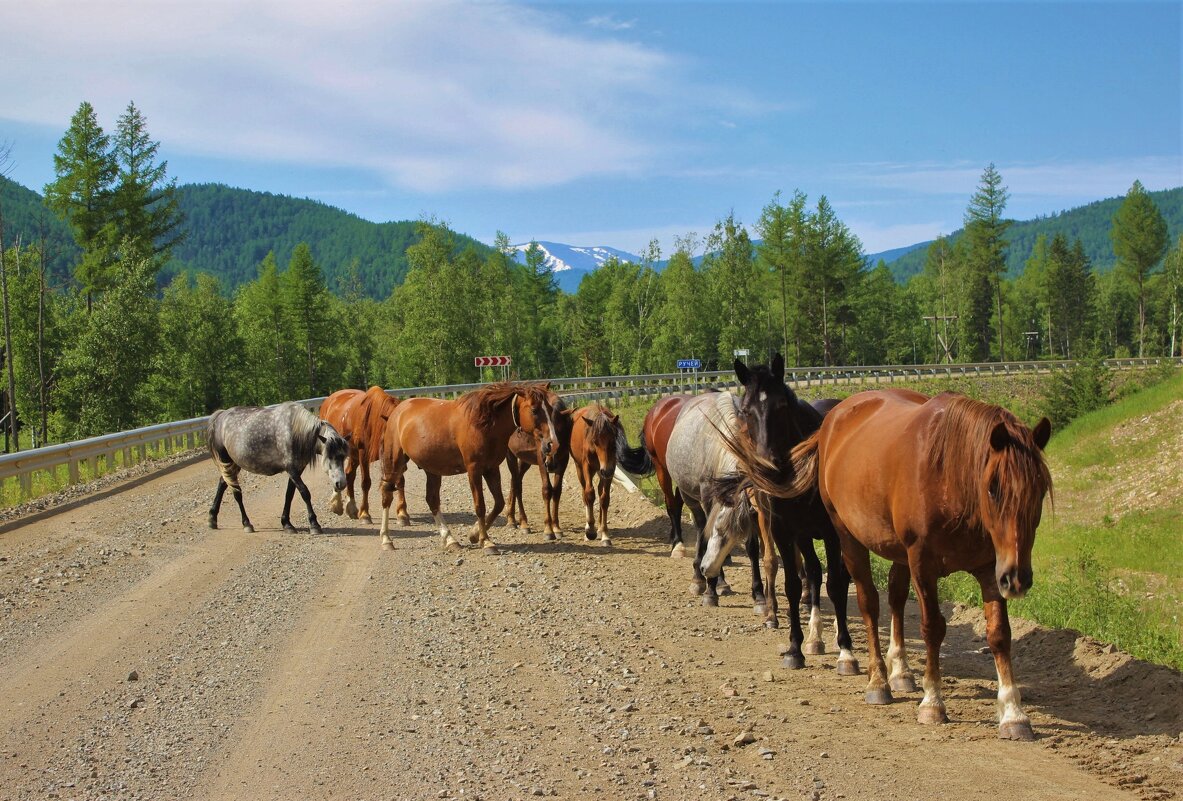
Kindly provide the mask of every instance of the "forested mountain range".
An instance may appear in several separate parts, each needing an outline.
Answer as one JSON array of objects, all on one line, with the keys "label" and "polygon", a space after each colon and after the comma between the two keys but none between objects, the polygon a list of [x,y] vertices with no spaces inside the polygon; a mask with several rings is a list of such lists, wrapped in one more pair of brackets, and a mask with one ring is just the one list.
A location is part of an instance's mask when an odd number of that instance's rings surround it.
[{"label": "forested mountain range", "polygon": [[[1059,213],[1030,220],[1013,222],[1007,230],[1007,276],[1012,278],[1021,274],[1039,236],[1044,234],[1049,241],[1058,233],[1063,233],[1070,243],[1079,239],[1095,272],[1106,272],[1114,267],[1115,259],[1110,234],[1114,214],[1123,201],[1123,196],[1098,201]],[[896,258],[890,258],[899,251],[889,251],[867,257],[873,266],[880,257],[885,261],[898,282],[903,282],[923,271],[929,243],[921,243]],[[1183,231],[1183,186],[1172,189],[1147,193],[1154,202],[1168,225],[1169,240],[1173,243]],[[964,230],[960,229],[949,236],[950,245],[962,236]]]},{"label": "forested mountain range", "polygon": [[[406,248],[418,240],[415,221],[375,223],[317,201],[213,184],[188,184],[177,188],[178,204],[185,218],[186,238],[174,249],[172,261],[163,269],[159,280],[162,286],[181,271],[213,273],[228,292],[255,278],[264,256],[273,251],[280,266],[287,264],[296,245],[307,242],[331,290],[343,294],[355,279],[364,295],[379,299],[387,298],[394,286],[402,283],[407,271]],[[37,241],[42,224],[46,234],[51,272],[59,279],[66,279],[79,254],[67,225],[45,209],[39,194],[0,176],[0,197],[5,217],[5,242],[11,245],[18,233],[26,243]],[[458,232],[455,238],[458,249],[472,246],[482,257],[490,251],[488,246]]]},{"label": "forested mountain range", "polygon": [[[228,292],[256,277],[258,266],[269,251],[274,251],[279,265],[285,265],[297,243],[307,242],[332,291],[344,293],[353,282],[365,295],[379,300],[388,297],[393,287],[402,283],[407,271],[406,248],[416,241],[415,221],[374,223],[321,202],[215,184],[191,184],[178,187],[179,205],[185,216],[186,239],[175,249],[173,261],[161,272],[161,285],[181,271],[213,273]],[[1032,220],[1015,221],[1006,232],[1008,277],[1021,274],[1038,236],[1064,233],[1071,242],[1079,238],[1094,270],[1104,273],[1113,267],[1114,257],[1109,234],[1113,216],[1122,200],[1119,196]],[[51,272],[60,280],[67,279],[78,252],[67,226],[43,208],[40,194],[0,176],[0,200],[3,204],[5,243],[11,246],[19,235],[25,243],[36,241],[44,229]],[[923,270],[928,242],[868,255],[870,266],[882,259],[901,284]],[[1168,224],[1171,242],[1183,232],[1183,187],[1179,188],[1149,193]],[[456,243],[462,249],[471,245],[483,257],[490,247],[458,232]],[[574,292],[577,287],[562,281],[564,291]],[[960,229],[949,236],[952,242],[962,235]]]}]

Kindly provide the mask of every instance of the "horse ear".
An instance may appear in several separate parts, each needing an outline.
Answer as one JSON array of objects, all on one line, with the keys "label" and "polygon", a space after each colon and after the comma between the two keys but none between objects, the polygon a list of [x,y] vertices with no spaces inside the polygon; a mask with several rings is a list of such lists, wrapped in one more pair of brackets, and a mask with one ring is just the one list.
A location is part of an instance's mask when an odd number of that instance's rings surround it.
[{"label": "horse ear", "polygon": [[318,433],[317,437],[320,442],[323,443],[327,443],[327,439],[325,435],[322,433]]},{"label": "horse ear", "polygon": [[562,409],[557,411],[561,416],[571,417],[577,409]]},{"label": "horse ear", "polygon": [[[343,434],[343,439],[348,442],[351,442],[352,437],[354,433],[351,431],[344,435]],[[321,434],[320,438],[322,442],[326,441],[324,436]]]},{"label": "horse ear", "polygon": [[1050,438],[1051,430],[1051,424],[1048,418],[1044,416],[1033,430],[1033,434],[1035,443],[1040,450],[1044,450]]},{"label": "horse ear", "polygon": [[771,363],[771,369],[775,379],[779,383],[783,383],[785,367],[784,357],[779,352],[775,354]]},{"label": "horse ear", "polygon": [[747,366],[737,358],[734,362],[734,369],[737,377],[740,383],[746,385],[750,378],[750,372]]},{"label": "horse ear", "polygon": [[994,451],[1002,451],[1010,440],[1005,423],[999,421],[993,428],[990,435],[990,445]]}]

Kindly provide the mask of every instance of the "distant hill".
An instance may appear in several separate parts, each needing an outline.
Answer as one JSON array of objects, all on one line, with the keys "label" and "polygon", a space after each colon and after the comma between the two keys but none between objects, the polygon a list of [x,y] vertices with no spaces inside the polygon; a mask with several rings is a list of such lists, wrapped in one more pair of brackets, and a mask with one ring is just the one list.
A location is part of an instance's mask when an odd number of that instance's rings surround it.
[{"label": "distant hill", "polygon": [[931,244],[931,240],[902,247],[888,250],[872,254],[867,255],[865,261],[869,268],[873,268],[881,261],[888,265],[892,264],[906,255],[916,250],[926,248]]},{"label": "distant hill", "polygon": [[[545,254],[545,262],[553,271],[559,286],[565,292],[575,294],[583,277],[596,269],[612,257],[622,262],[640,262],[640,257],[628,252],[605,246],[575,246],[558,243],[538,241],[537,244]],[[522,264],[526,263],[525,251],[529,248],[529,243],[514,245],[516,260]]]},{"label": "distant hill", "polygon": [[[1117,197],[1094,202],[1077,208],[1030,220],[1014,222],[1005,233],[1009,243],[1007,251],[1007,275],[1013,277],[1021,274],[1039,235],[1046,235],[1049,240],[1057,233],[1064,233],[1070,244],[1079,238],[1095,271],[1104,272],[1112,269],[1115,263],[1110,234],[1113,217],[1124,198]],[[1148,193],[1154,201],[1168,225],[1170,239],[1172,245],[1183,231],[1183,187]],[[897,281],[902,282],[923,271],[928,243],[919,243],[912,250],[894,260],[885,259]],[[948,236],[951,242],[959,238],[964,231],[960,229]]]},{"label": "distant hill", "polygon": [[[164,284],[181,271],[206,272],[219,277],[228,291],[256,277],[258,266],[269,251],[274,251],[281,269],[285,267],[296,244],[308,243],[332,290],[341,291],[354,261],[366,295],[382,300],[404,279],[407,269],[405,250],[416,241],[414,221],[374,223],[321,202],[212,184],[178,186],[178,203],[186,219],[187,238],[174,250],[174,259],[163,269],[160,281]],[[45,210],[40,195],[9,180],[0,178],[0,191],[5,217],[5,243],[12,243],[19,232],[26,242],[36,239],[41,219],[45,220],[52,272],[65,281],[79,254],[67,226]],[[472,246],[484,256],[490,248],[468,236],[456,234],[457,248]]]}]

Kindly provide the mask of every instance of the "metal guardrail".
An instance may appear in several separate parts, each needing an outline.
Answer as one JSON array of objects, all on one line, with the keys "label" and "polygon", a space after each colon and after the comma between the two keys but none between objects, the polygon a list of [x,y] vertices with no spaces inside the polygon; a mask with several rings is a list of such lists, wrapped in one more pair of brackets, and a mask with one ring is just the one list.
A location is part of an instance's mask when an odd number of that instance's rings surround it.
[{"label": "metal guardrail", "polygon": [[[144,427],[132,430],[0,456],[0,484],[13,476],[18,479],[22,498],[30,497],[34,472],[53,471],[66,464],[68,484],[78,483],[82,477],[81,465],[86,463],[90,477],[97,476],[100,459],[107,472],[116,468],[121,453],[124,467],[146,459],[149,448],[166,453],[194,448],[203,443],[208,416]],[[965,364],[855,366],[786,368],[786,382],[795,388],[826,384],[890,383],[925,378],[963,376],[976,377],[1054,372],[1074,365],[1074,361],[1020,361]],[[720,388],[736,384],[733,370],[699,372],[692,377],[684,373],[549,379],[552,389],[570,399],[582,402],[597,400],[612,402],[633,395],[661,395],[709,387]],[[454,397],[484,385],[483,383],[429,386],[388,390],[393,397]],[[1182,358],[1106,359],[1107,366],[1114,369],[1147,369],[1164,363],[1183,364]],[[311,410],[317,410],[326,397],[297,401]]]}]

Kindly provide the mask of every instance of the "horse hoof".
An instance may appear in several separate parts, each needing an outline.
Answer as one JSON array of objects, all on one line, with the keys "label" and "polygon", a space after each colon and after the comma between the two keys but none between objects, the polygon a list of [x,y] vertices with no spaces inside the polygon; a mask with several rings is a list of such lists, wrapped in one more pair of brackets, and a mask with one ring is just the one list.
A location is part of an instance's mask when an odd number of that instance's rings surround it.
[{"label": "horse hoof", "polygon": [[764,620],[764,624],[765,628],[772,629],[779,629],[779,622],[775,617],[771,617]]},{"label": "horse hoof", "polygon": [[1025,721],[1013,721],[999,724],[999,735],[1000,739],[1023,741],[1033,741],[1035,736],[1029,722]]},{"label": "horse hoof", "polygon": [[716,590],[718,595],[725,596],[729,596],[735,594],[730,585],[721,581],[717,583]]},{"label": "horse hoof", "polygon": [[670,554],[671,558],[684,558],[686,555],[686,549],[684,544],[680,542],[673,546]]},{"label": "horse hoof", "polygon": [[554,533],[548,532],[545,535],[545,540],[554,542],[557,538]]},{"label": "horse hoof", "polygon": [[208,522],[208,527],[212,530],[217,530],[218,526],[216,521],[212,520]]},{"label": "horse hoof", "polygon": [[936,706],[921,706],[918,711],[917,720],[919,724],[929,725],[944,724],[948,722],[948,718],[944,708]]},{"label": "horse hoof", "polygon": [[826,652],[824,642],[820,641],[810,641],[803,644],[803,653],[809,655],[824,655]]},{"label": "horse hoof", "polygon": [[339,497],[335,496],[331,499],[329,506],[332,512],[337,515],[341,515],[344,511],[344,507]]},{"label": "horse hoof", "polygon": [[248,524],[243,527],[243,531],[246,533],[251,534],[255,533],[253,526]]},{"label": "horse hoof", "polygon": [[898,693],[914,693],[917,689],[914,678],[909,675],[900,675],[890,679],[889,684],[892,691]]},{"label": "horse hoof", "polygon": [[351,519],[357,519],[359,510],[355,502],[351,500],[346,506],[345,509],[346,515]]},{"label": "horse hoof", "polygon": [[696,581],[692,581],[689,586],[689,592],[693,595],[701,595],[705,592],[706,588],[705,582]]},{"label": "horse hoof", "polygon": [[596,538],[596,531],[588,529],[590,530],[585,530],[585,538],[590,541],[595,540]]},{"label": "horse hoof", "polygon": [[411,522],[408,515],[400,515],[396,517],[396,522],[401,526],[409,526]]},{"label": "horse hoof", "polygon": [[394,551],[394,546],[393,541],[384,536],[381,541],[381,549],[388,551]]},{"label": "horse hoof", "polygon": [[310,533],[313,535],[323,535],[323,530],[318,526],[310,527]]},{"label": "horse hoof", "polygon": [[604,547],[610,547],[612,544],[611,540],[607,536],[601,537],[601,545]]},{"label": "horse hoof", "polygon": [[702,605],[709,607],[718,607],[718,597],[710,595],[704,595],[702,599]]},{"label": "horse hoof", "polygon": [[497,546],[492,544],[487,544],[482,549],[483,553],[487,555],[499,555],[501,552]]},{"label": "horse hoof", "polygon": [[368,513],[360,514],[359,521],[363,523],[372,525],[374,521]]},{"label": "horse hoof", "polygon": [[468,535],[469,542],[472,544],[476,544],[480,541],[480,537],[479,532],[474,532]]},{"label": "horse hoof", "polygon": [[852,659],[848,660],[843,660],[838,662],[836,668],[837,674],[841,676],[856,676],[860,675],[860,668],[857,660]]},{"label": "horse hoof", "polygon": [[866,692],[865,699],[866,703],[870,705],[887,705],[893,703],[893,698],[889,689],[885,687],[881,688],[870,689]]},{"label": "horse hoof", "polygon": [[766,614],[766,608],[765,604],[761,603],[754,603],[753,608],[753,614],[758,616],[762,616]]},{"label": "horse hoof", "polygon": [[805,668],[806,664],[802,655],[789,653],[784,656],[782,663],[784,667],[794,670],[799,670]]}]

